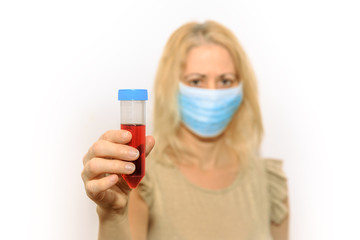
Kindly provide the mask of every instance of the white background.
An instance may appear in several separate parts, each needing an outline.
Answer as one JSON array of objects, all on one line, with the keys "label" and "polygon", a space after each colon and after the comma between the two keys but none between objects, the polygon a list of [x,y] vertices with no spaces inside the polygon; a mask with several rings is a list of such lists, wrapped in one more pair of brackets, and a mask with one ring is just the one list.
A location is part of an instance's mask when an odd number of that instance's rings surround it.
[{"label": "white background", "polygon": [[[291,213],[291,239],[359,239],[358,221],[359,217],[359,138],[360,134],[359,93],[360,37],[359,33],[360,13],[356,1],[282,1],[278,0],[198,1],[76,1],[2,1],[0,5],[0,32],[1,172],[0,176],[1,226],[1,239],[97,239],[97,217],[94,204],[86,197],[80,175],[82,168],[82,157],[90,146],[105,130],[119,128],[119,109],[116,92],[118,88],[148,88],[151,96],[154,76],[163,47],[170,34],[178,27],[188,21],[212,19],[222,23],[234,31],[250,57],[258,78],[262,111],[264,116],[265,134],[262,151],[264,156],[282,158],[285,162],[284,168],[289,178]],[[148,105],[148,133],[151,133],[151,98]]]}]

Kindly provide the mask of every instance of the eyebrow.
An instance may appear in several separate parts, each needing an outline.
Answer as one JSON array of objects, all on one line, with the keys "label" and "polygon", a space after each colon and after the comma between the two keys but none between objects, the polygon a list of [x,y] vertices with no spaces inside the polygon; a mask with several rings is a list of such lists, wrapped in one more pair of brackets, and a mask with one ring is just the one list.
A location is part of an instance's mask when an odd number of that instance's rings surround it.
[{"label": "eyebrow", "polygon": [[225,73],[223,74],[222,74],[218,77],[222,78],[226,77],[224,76],[230,75],[236,78],[237,78],[237,74],[235,73]]},{"label": "eyebrow", "polygon": [[192,74],[185,75],[184,78],[187,78],[185,79],[192,77],[197,77],[204,78],[207,76],[205,74],[195,73],[190,73]]},{"label": "eyebrow", "polygon": [[[191,73],[189,74],[184,76],[184,78],[196,77],[205,78],[206,78],[206,74],[195,73]],[[228,75],[234,76],[236,79],[237,75],[236,73],[228,72],[229,73],[224,73],[219,76],[221,78],[222,78]]]}]

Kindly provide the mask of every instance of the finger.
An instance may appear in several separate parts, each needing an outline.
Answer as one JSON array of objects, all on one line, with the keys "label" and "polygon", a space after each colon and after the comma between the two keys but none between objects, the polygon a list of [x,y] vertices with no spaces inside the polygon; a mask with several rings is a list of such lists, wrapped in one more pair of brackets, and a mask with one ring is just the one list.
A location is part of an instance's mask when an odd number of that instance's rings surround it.
[{"label": "finger", "polygon": [[82,176],[83,176],[84,181],[86,181],[94,178],[102,174],[108,173],[115,174],[129,174],[133,173],[135,169],[135,165],[133,163],[124,161],[117,160],[113,159],[114,160],[99,158],[93,158],[85,164]]},{"label": "finger", "polygon": [[139,156],[139,152],[137,149],[127,145],[113,143],[105,140],[98,140],[98,141],[94,143],[92,147],[89,150],[87,158],[91,159],[95,157],[106,158],[111,158],[115,159],[132,161],[133,160],[137,160]]},{"label": "finger", "polygon": [[146,156],[150,153],[153,148],[155,144],[155,140],[153,136],[146,136],[146,142],[145,146],[146,144],[145,154]]},{"label": "finger", "polygon": [[85,187],[87,195],[93,200],[98,201],[102,200],[102,198],[104,198],[106,190],[112,187],[118,182],[119,178],[116,174],[114,174],[98,179],[96,179],[86,182]]},{"label": "finger", "polygon": [[[130,132],[126,130],[110,130],[106,132],[99,138],[99,140],[103,140],[115,143],[123,144],[127,144],[131,139],[132,137],[131,132]],[[83,158],[83,165],[85,165],[87,161],[88,161],[94,157],[95,157],[95,155],[92,148],[94,147],[92,146]]]},{"label": "finger", "polygon": [[122,144],[126,144],[129,143],[132,137],[132,133],[126,130],[109,130],[102,135],[99,140],[105,140],[110,142]]}]

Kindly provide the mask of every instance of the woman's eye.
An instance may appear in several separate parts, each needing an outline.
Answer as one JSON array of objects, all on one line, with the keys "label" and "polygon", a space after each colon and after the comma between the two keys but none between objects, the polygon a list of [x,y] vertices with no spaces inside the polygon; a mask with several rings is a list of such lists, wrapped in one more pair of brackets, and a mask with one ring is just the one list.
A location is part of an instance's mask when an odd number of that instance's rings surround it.
[{"label": "woman's eye", "polygon": [[189,83],[190,87],[191,86],[197,87],[200,86],[201,82],[201,80],[195,79],[194,80],[190,80]]},{"label": "woman's eye", "polygon": [[234,82],[235,81],[228,79],[222,79],[221,81],[221,85],[224,86],[232,86]]}]

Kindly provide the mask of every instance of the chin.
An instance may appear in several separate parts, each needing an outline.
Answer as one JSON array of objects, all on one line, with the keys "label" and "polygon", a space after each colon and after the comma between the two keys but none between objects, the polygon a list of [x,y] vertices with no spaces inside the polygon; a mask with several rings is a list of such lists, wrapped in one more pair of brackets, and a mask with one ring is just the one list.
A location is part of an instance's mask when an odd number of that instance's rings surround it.
[{"label": "chin", "polygon": [[224,136],[225,130],[213,136],[203,136],[198,134],[194,132],[184,124],[183,123],[181,124],[184,130],[188,133],[192,135],[196,138],[202,141],[207,142],[211,142],[216,141],[220,139]]}]

